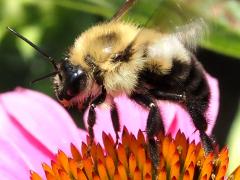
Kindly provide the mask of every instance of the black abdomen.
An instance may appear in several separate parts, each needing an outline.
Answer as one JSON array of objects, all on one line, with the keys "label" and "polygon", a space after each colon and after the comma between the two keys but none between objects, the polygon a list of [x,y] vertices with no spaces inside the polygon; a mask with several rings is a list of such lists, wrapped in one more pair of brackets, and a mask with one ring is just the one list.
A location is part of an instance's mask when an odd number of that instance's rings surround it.
[{"label": "black abdomen", "polygon": [[171,71],[166,75],[161,75],[154,73],[149,70],[146,70],[140,73],[139,85],[140,83],[142,88],[142,84],[145,84],[145,88],[149,90],[157,90],[163,92],[178,94],[183,94],[186,96],[187,106],[193,106],[191,105],[197,106],[204,111],[206,110],[208,104],[210,93],[208,84],[204,72],[202,65],[197,61],[195,57],[192,56],[191,63],[187,64],[173,59],[173,65]]}]

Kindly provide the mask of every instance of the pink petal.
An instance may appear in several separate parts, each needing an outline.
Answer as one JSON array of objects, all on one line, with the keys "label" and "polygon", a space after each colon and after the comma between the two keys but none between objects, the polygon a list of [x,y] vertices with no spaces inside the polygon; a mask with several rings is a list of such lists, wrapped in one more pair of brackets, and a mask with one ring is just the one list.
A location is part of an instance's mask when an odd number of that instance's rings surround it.
[{"label": "pink petal", "polygon": [[[68,114],[59,104],[43,94],[21,88],[17,88],[15,91],[3,94],[0,95],[0,138],[12,144],[18,151],[15,152],[18,154],[22,154],[24,158],[23,161],[27,163],[28,168],[43,174],[41,166],[41,162],[50,162],[50,160],[54,158],[54,154],[60,149],[70,155],[70,143],[75,144],[79,149],[82,139],[85,138],[86,133],[78,129]],[[3,151],[7,146],[1,146]],[[23,172],[28,174],[30,172]]]},{"label": "pink petal", "polygon": [[[19,149],[16,145],[11,143],[11,142],[1,139],[0,140],[1,147],[0,150],[0,173],[1,177],[4,177],[4,179],[29,179],[29,168],[33,167],[32,166],[32,165],[28,160],[25,153],[22,151],[25,149]],[[39,156],[34,156],[31,158],[36,157],[37,160],[41,160],[37,157]]]},{"label": "pink petal", "polygon": [[[25,171],[22,171],[22,174],[29,174],[29,170],[32,169],[43,173],[41,169],[41,162],[44,161],[49,162],[49,159],[54,158],[54,153],[45,148],[44,144],[43,144],[38,141],[18,124],[15,118],[9,116],[3,109],[1,104],[0,113],[0,122],[1,126],[0,135],[0,140],[5,143],[1,143],[0,154],[5,157],[10,157],[1,161],[2,165],[9,171],[17,171],[23,167]],[[15,163],[14,159],[11,160],[11,156],[15,157],[15,159],[19,158],[18,162]],[[5,172],[4,168],[0,168],[0,172],[4,171]],[[15,168],[15,165],[18,165],[18,168]]]},{"label": "pink petal", "polygon": [[[159,101],[158,103],[164,123],[166,132],[170,133],[174,136],[180,128],[184,132],[186,136],[193,140],[199,141],[198,133],[199,132],[195,133],[196,128],[194,127],[191,119],[189,115],[183,108],[176,104],[168,101]],[[115,98],[116,103],[119,111],[121,127],[126,126],[129,131],[136,135],[139,129],[144,131],[145,129],[148,111],[129,99],[125,95]],[[219,93],[217,80],[213,78],[207,74],[206,76],[209,83],[211,92],[211,96],[209,108],[207,112],[207,117],[209,121],[209,125],[207,133],[210,134],[214,126],[218,111],[219,103]],[[102,143],[101,135],[103,131],[112,134],[113,138],[115,138],[114,130],[113,129],[109,110],[104,109],[100,107],[96,107],[97,115],[96,124],[94,127],[95,136],[97,141]],[[87,127],[87,112],[85,115],[85,123]]]}]

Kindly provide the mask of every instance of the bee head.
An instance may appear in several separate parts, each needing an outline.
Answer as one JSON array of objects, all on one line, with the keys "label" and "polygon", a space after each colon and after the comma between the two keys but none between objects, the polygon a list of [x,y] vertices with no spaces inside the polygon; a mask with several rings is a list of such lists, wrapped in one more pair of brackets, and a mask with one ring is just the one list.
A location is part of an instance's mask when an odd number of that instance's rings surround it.
[{"label": "bee head", "polygon": [[69,101],[76,96],[86,89],[87,83],[87,75],[85,71],[79,66],[77,65],[73,65],[67,58],[59,64],[60,74],[61,75],[57,74],[54,78],[54,85],[55,93],[60,102],[65,106],[69,106]]},{"label": "bee head", "polygon": [[[24,41],[32,47],[44,57],[52,64],[54,71],[48,74],[36,79],[31,82],[33,83],[54,76],[54,80],[53,84],[54,86],[55,94],[60,102],[65,106],[67,107],[76,102],[79,106],[81,109],[81,105],[89,101],[90,97],[90,96],[94,95],[94,93],[99,93],[99,88],[98,86],[94,86],[91,79],[81,65],[75,65],[67,58],[59,62],[50,56],[39,47],[28,39],[14,30],[9,27],[8,26],[8,30],[16,36]],[[92,94],[91,92],[92,90],[93,92]]]}]

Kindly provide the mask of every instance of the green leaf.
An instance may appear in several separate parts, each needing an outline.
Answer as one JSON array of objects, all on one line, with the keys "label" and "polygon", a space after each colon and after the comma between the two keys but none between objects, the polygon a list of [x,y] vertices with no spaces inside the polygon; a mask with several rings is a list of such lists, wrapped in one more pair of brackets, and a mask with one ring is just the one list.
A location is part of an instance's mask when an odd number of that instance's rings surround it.
[{"label": "green leaf", "polygon": [[105,17],[109,17],[114,13],[112,8],[108,7],[111,5],[106,3],[102,4],[96,3],[85,2],[77,1],[66,0],[62,0],[60,1],[54,1],[54,2],[57,6],[61,6],[63,7],[72,9],[81,11],[92,14],[99,15]]},{"label": "green leaf", "polygon": [[210,31],[211,31],[209,36],[202,44],[202,46],[206,48],[220,53],[223,54],[235,57],[240,58],[240,33],[236,32],[225,26],[219,23],[212,23],[212,25],[210,25]]}]

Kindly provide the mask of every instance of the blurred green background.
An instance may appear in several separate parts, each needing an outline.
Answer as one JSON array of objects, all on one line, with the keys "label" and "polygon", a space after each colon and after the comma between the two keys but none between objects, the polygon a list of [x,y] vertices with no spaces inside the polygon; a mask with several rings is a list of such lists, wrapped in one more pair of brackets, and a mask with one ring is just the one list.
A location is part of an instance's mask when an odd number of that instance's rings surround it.
[{"label": "blurred green background", "polygon": [[[13,89],[17,86],[22,86],[40,91],[54,97],[51,84],[51,80],[44,80],[32,85],[30,81],[51,72],[51,65],[28,45],[7,31],[6,27],[9,26],[16,30],[31,40],[54,58],[61,59],[67,54],[68,49],[72,44],[75,38],[82,32],[88,28],[111,17],[124,0],[44,0],[40,1],[34,0],[0,0],[0,91],[3,92]],[[234,163],[240,162],[240,140],[236,140],[240,135],[240,110],[239,106],[240,84],[240,2],[236,0],[183,0],[179,1],[175,0],[138,0],[133,9],[126,15],[126,19],[144,25],[151,26],[155,26],[163,31],[174,31],[178,26],[199,18],[204,18],[208,25],[209,31],[205,40],[201,41],[197,54],[209,73],[218,78],[219,80],[221,95],[220,104],[220,111],[214,132],[217,141],[222,146],[227,143],[230,147],[231,166],[230,171],[236,166]],[[148,23],[148,18],[152,16],[153,12],[157,15]]]}]

